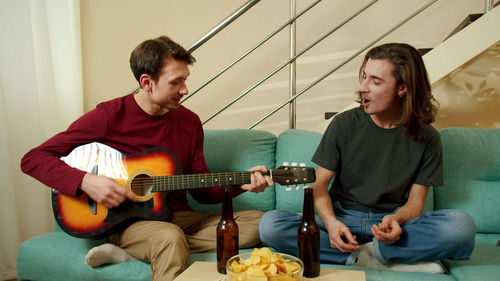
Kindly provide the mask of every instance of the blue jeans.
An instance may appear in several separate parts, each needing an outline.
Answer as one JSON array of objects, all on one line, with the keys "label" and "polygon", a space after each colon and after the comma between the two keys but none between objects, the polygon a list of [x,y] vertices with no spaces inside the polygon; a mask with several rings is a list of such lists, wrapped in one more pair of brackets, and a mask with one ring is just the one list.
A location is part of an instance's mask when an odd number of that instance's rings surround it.
[{"label": "blue jeans", "polygon": [[[379,224],[384,216],[391,213],[374,213],[343,209],[339,202],[334,202],[334,211],[337,218],[347,226],[360,244],[364,244],[373,240],[375,253],[381,263],[386,264],[390,262],[407,263],[422,261],[433,261],[443,259],[468,260],[473,249],[476,230],[476,226],[470,215],[458,210],[441,210],[425,213],[418,217],[407,222],[401,226],[403,233],[396,243],[388,245],[374,239],[370,229],[373,224]],[[264,213],[259,225],[259,231],[262,242],[280,252],[297,255],[297,232],[302,220],[302,215],[293,212],[281,210],[275,210]],[[321,250],[320,257],[321,263],[327,263],[351,265],[355,263],[359,252],[345,253],[331,247],[327,230],[319,215],[316,215],[316,220],[321,232],[320,240]]]}]

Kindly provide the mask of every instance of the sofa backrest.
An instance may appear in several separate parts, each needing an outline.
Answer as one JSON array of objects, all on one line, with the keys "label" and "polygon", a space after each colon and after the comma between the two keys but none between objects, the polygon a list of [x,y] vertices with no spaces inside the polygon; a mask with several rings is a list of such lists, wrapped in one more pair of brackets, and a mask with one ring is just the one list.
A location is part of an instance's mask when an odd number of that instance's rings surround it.
[{"label": "sofa backrest", "polygon": [[[230,129],[226,130],[205,130],[204,152],[206,161],[210,171],[214,173],[221,172],[227,172],[246,171],[247,169],[257,165],[264,165],[270,169],[274,168],[277,137],[273,134],[265,131],[245,129]],[[247,210],[258,210],[265,211],[274,209],[275,205],[275,194],[273,188],[267,188],[265,192],[257,193],[246,192],[236,197],[233,201],[234,211]],[[206,212],[213,211],[220,212],[221,208],[221,204],[201,204],[195,201],[188,193],[189,204],[197,211],[202,212]]]},{"label": "sofa backrest", "polygon": [[443,165],[444,185],[434,187],[435,209],[460,209],[471,215],[475,221],[478,232],[491,233],[500,233],[500,129],[460,128],[454,128],[440,129],[443,151]]}]

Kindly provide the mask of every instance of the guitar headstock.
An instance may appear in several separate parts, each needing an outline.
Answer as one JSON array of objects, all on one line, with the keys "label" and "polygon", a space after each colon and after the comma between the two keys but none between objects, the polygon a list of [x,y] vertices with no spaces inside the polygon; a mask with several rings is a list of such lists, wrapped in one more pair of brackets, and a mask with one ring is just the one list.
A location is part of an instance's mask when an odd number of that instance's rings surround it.
[{"label": "guitar headstock", "polygon": [[[314,168],[310,167],[306,167],[304,163],[298,164],[294,162],[291,166],[286,162],[277,169],[273,171],[273,180],[279,184],[288,186],[292,185],[296,185],[298,189],[299,184],[311,183],[315,181],[315,172]],[[291,190],[291,188],[287,187],[287,190]]]}]

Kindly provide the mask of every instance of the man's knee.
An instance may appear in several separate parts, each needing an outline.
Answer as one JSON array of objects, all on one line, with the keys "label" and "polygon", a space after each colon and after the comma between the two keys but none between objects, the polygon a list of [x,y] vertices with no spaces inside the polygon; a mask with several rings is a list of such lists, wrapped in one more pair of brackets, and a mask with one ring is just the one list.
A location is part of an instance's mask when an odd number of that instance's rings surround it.
[{"label": "man's knee", "polygon": [[449,252],[449,256],[447,258],[455,260],[468,260],[474,248],[475,241],[476,227],[474,220],[469,214],[459,210],[443,210],[446,216],[445,219],[446,225],[441,228],[441,244],[444,250]]},{"label": "man's knee", "polygon": [[237,223],[241,222],[247,224],[258,224],[264,212],[257,210],[247,210],[243,211],[240,211],[235,213],[235,219]]},{"label": "man's knee", "polygon": [[447,223],[441,229],[441,236],[444,243],[451,243],[451,247],[463,247],[467,245],[473,245],[475,237],[476,231],[476,226],[474,221],[472,217],[468,214],[462,211],[458,210],[443,210],[439,212],[441,212],[445,217],[444,221]]},{"label": "man's knee", "polygon": [[280,231],[280,227],[287,225],[284,220],[287,216],[285,212],[280,210],[272,210],[265,213],[261,218],[259,225],[259,233],[260,237],[263,242],[270,240],[273,240],[276,235],[279,235]]},{"label": "man's knee", "polygon": [[186,245],[187,248],[187,240],[185,234],[181,228],[177,226],[172,226],[167,229],[164,230],[166,231],[159,231],[161,230],[156,231],[155,236],[155,247],[158,247],[161,245],[168,247],[171,245]]}]

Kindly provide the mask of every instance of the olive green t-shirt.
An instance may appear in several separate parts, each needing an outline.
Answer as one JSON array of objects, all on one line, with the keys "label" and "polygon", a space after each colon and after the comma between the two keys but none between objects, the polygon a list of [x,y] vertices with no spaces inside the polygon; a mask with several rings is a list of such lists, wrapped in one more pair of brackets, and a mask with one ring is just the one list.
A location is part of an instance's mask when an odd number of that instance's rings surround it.
[{"label": "olive green t-shirt", "polygon": [[440,136],[436,129],[429,125],[424,128],[422,137],[420,141],[415,141],[405,136],[404,127],[398,127],[391,129],[384,129],[375,124],[369,115],[364,112],[362,108],[356,108],[339,114],[332,121],[326,131],[313,157],[312,161],[320,166],[336,173],[330,192],[332,201],[339,201],[344,208],[368,212],[391,212],[406,203],[408,191],[413,183],[426,186],[437,185],[442,185],[443,180],[442,171],[442,150]]}]

